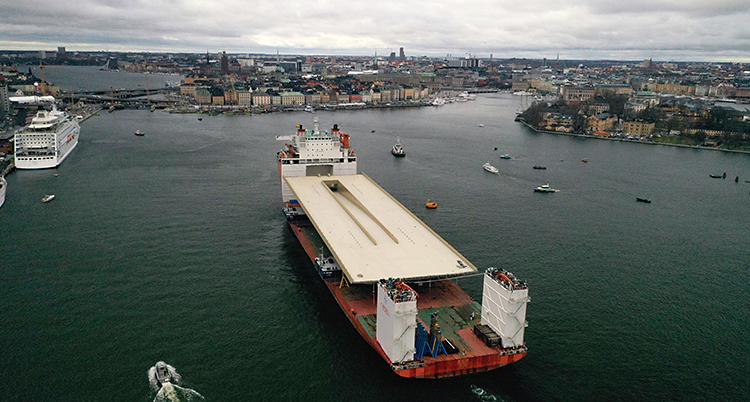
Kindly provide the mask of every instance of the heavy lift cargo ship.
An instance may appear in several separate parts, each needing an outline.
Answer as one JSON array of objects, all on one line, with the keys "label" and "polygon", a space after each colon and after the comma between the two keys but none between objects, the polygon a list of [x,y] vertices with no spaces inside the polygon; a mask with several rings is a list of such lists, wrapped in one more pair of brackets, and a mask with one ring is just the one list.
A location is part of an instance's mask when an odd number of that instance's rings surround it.
[{"label": "heavy lift cargo ship", "polygon": [[350,136],[340,131],[335,124],[330,132],[319,131],[317,116],[313,130],[298,125],[294,135],[276,137],[286,143],[285,148],[277,153],[285,217],[327,287],[357,331],[399,376],[415,378],[441,378],[488,371],[519,360],[528,353],[524,340],[526,305],[529,301],[527,285],[502,268],[489,268],[483,274],[483,291],[481,307],[457,283],[458,278],[479,274],[476,267],[437,234],[366,175],[357,173],[357,156],[349,145]]}]

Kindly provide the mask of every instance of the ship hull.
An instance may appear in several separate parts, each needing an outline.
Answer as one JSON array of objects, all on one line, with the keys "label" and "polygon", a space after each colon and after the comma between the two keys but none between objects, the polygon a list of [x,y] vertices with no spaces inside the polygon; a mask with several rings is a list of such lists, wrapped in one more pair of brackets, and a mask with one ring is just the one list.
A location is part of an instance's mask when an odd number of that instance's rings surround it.
[{"label": "ship hull", "polygon": [[70,139],[62,144],[59,154],[35,155],[16,155],[15,160],[15,167],[18,169],[43,169],[54,168],[60,165],[75,148],[78,144],[80,129],[78,124],[74,123],[70,132],[63,135],[70,135]]},{"label": "ship hull", "polygon": [[[464,348],[458,353],[434,357],[426,356],[422,359],[408,362],[399,365],[391,364],[388,357],[377,341],[375,329],[377,307],[375,302],[373,285],[353,285],[349,287],[341,287],[341,275],[334,278],[321,278],[349,321],[366,342],[378,353],[397,375],[408,378],[420,378],[427,379],[446,378],[490,371],[517,361],[526,355],[526,348],[510,350],[487,346],[474,334],[469,326],[456,331]],[[444,281],[430,289],[432,296],[418,301],[418,309],[426,311],[425,316],[434,310],[456,307],[479,310],[479,306],[465,291],[452,281]],[[308,219],[288,220],[290,227],[310,259],[313,263],[323,244]]]}]

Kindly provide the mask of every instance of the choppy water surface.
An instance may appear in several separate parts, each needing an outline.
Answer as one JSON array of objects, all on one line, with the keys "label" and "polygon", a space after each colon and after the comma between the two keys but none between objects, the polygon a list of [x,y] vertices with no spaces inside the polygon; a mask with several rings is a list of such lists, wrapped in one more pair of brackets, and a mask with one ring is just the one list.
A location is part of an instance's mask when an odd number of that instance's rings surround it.
[{"label": "choppy water surface", "polygon": [[[489,373],[450,380],[409,380],[398,378],[355,332],[318,278],[281,216],[278,172],[273,156],[281,145],[273,136],[293,132],[295,124],[313,125],[310,113],[215,117],[129,111],[102,114],[83,123],[80,145],[58,170],[14,172],[10,177],[6,203],[0,210],[3,256],[0,272],[0,342],[3,346],[0,400],[154,400],[144,373],[159,359],[177,367],[184,379],[181,387],[200,393],[207,401],[248,400],[426,400],[475,401],[487,398],[509,401],[652,400],[742,400],[748,387],[746,371],[750,351],[748,219],[750,215],[749,155],[534,134],[512,120],[519,100],[511,95],[482,95],[474,102],[407,110],[374,110],[319,113],[322,128],[337,123],[351,136],[361,168],[480,268],[502,265],[530,284],[527,337],[529,354],[520,362]],[[481,297],[480,277],[460,281],[477,300]],[[395,159],[389,151],[396,137],[400,137],[408,157]],[[547,182],[560,193],[534,194],[533,188]],[[483,171],[482,164],[489,161],[501,170],[498,176]],[[440,202],[438,210],[423,209],[427,197]],[[39,202],[48,192],[58,195],[52,203]],[[651,198],[652,204],[636,203],[635,197]],[[727,180],[708,178],[727,171]],[[132,135],[137,128],[146,133],[143,138]]]}]

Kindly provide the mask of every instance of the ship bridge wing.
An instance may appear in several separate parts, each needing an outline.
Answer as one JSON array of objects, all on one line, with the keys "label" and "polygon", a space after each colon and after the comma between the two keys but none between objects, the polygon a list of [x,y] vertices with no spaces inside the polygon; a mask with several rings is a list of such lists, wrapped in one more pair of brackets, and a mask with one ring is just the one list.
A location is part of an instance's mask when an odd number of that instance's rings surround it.
[{"label": "ship bridge wing", "polygon": [[350,283],[372,283],[384,278],[421,279],[461,275],[476,272],[476,267],[412,213],[366,175],[283,177],[309,218],[339,264]]}]

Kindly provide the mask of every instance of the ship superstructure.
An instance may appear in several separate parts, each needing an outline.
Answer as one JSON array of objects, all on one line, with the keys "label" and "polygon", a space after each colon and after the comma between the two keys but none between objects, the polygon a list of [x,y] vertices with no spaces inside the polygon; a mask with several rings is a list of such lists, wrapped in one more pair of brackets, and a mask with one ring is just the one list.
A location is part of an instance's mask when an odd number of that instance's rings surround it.
[{"label": "ship superstructure", "polygon": [[[329,132],[319,132],[317,118],[313,131],[299,126],[294,136],[276,138],[286,142],[286,147],[277,153],[285,215],[294,233],[315,265],[322,279],[354,327],[399,376],[426,378],[448,377],[490,370],[518,360],[526,354],[526,346],[523,340],[528,292],[527,286],[505,270],[492,268],[483,274],[453,247],[366,175],[356,173],[356,156],[349,146],[349,136],[334,128]],[[482,274],[485,278],[482,306],[474,301],[458,284],[459,278]],[[321,261],[335,265],[335,269],[322,270]]]},{"label": "ship superstructure", "polygon": [[15,144],[15,166],[19,169],[37,169],[52,168],[61,164],[64,160],[77,145],[80,132],[80,128],[77,117],[71,115],[64,111],[57,110],[53,105],[52,110],[39,110],[32,120],[31,124],[16,132],[14,140]]}]

